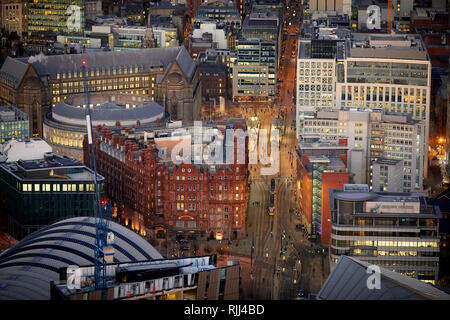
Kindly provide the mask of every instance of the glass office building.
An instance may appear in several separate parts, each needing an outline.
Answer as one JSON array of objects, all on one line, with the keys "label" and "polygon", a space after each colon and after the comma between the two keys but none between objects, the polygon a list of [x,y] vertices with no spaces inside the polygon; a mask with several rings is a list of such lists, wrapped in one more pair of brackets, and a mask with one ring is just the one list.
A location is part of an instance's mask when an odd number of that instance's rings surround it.
[{"label": "glass office building", "polygon": [[26,38],[27,50],[41,51],[46,48],[56,40],[56,34],[61,34],[82,33],[85,27],[84,8],[85,4],[85,0],[26,0],[26,12],[28,32]]},{"label": "glass office building", "polygon": [[428,204],[422,195],[410,193],[386,193],[368,192],[368,185],[344,185],[344,190],[330,190],[330,199],[332,221],[330,255],[331,269],[335,265],[341,255],[353,256],[368,263],[378,265],[399,273],[433,284],[437,283],[439,266],[440,239],[439,232],[439,219],[441,215],[438,207]]},{"label": "glass office building", "polygon": [[3,143],[9,140],[14,139],[29,139],[29,122],[27,113],[15,107],[11,106],[0,106],[0,143]]},{"label": "glass office building", "polygon": [[233,98],[252,97],[262,97],[270,100],[274,97],[275,93],[277,66],[277,46],[275,41],[268,41],[257,39],[242,39],[237,41],[237,59],[233,68]]},{"label": "glass office building", "polygon": [[[82,216],[94,216],[95,191],[93,171],[82,164],[69,158],[52,153],[47,153],[44,159],[31,161],[21,161],[6,163],[0,163],[0,215],[6,226],[6,230],[17,239],[21,239],[27,235],[39,229],[56,221],[68,218]],[[100,193],[103,194],[103,176],[98,177]]]}]

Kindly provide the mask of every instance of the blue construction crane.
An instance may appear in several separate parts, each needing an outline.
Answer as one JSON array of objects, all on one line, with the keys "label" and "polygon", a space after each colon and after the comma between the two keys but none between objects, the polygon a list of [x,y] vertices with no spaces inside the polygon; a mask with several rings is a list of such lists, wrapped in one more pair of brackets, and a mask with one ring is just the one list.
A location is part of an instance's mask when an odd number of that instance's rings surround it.
[{"label": "blue construction crane", "polygon": [[94,202],[94,215],[98,218],[96,221],[96,227],[95,258],[95,271],[94,276],[95,286],[95,290],[102,290],[102,299],[106,299],[106,292],[107,284],[105,252],[104,250],[113,240],[113,234],[111,233],[109,224],[111,215],[111,205],[100,199],[100,193],[98,183],[98,176],[96,168],[95,151],[95,147],[93,144],[93,135],[92,116],[89,90],[86,75],[86,68],[87,62],[83,58],[81,67],[87,103],[86,108],[86,119],[90,159],[90,166],[94,173],[94,185],[95,189]]}]

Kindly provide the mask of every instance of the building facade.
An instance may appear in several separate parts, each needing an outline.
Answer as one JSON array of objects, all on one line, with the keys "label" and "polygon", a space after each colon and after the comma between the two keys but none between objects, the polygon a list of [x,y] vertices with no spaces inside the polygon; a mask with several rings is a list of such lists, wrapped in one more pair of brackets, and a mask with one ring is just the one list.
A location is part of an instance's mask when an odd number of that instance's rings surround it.
[{"label": "building facade", "polygon": [[202,98],[206,100],[214,99],[218,104],[220,97],[227,98],[228,69],[226,65],[222,64],[203,63],[199,65],[200,76],[202,83]]},{"label": "building facade", "polygon": [[440,236],[439,232],[439,219],[441,215],[438,206],[427,205],[424,198],[417,194],[405,193],[383,193],[369,192],[367,185],[346,185],[343,190],[330,190],[330,199],[332,218],[330,257],[331,269],[335,265],[340,255],[350,255],[368,263],[378,265],[390,270],[433,284],[438,281]]},{"label": "building facade", "polygon": [[[175,164],[171,156],[175,147],[184,146],[196,154],[195,148],[190,142],[196,129],[191,125],[175,128],[165,126],[140,134],[126,129],[115,132],[102,127],[97,128],[98,137],[96,141],[97,167],[100,173],[105,176],[106,185],[105,192],[116,203],[132,213],[133,217],[128,216],[136,231],[148,228],[156,232],[160,230],[190,237],[235,238],[244,234],[248,197],[248,175],[246,158],[240,159],[242,150],[238,150],[237,142],[234,145],[234,161],[229,164],[185,163]],[[228,127],[242,128],[242,120],[237,123],[229,123]],[[85,137],[85,163],[88,163],[87,146]],[[214,130],[213,126],[202,127],[203,133],[207,130]],[[246,150],[243,156],[247,157]]]},{"label": "building facade", "polygon": [[[301,131],[300,125],[305,117],[314,117],[314,112],[322,108],[338,108],[345,107],[365,109],[379,109],[393,113],[411,113],[411,119],[422,121],[425,127],[422,153],[427,155],[428,149],[429,126],[430,116],[430,101],[431,67],[428,55],[421,39],[418,35],[374,35],[354,33],[350,35],[336,31],[332,38],[336,39],[323,39],[299,40],[297,86],[297,138]],[[425,156],[423,160],[424,175],[427,176],[427,161]],[[313,40],[322,41],[322,45],[317,46]],[[322,60],[313,60],[322,55]]]},{"label": "building facade", "polygon": [[241,29],[241,16],[236,6],[233,1],[221,0],[210,0],[203,3],[198,7],[193,18],[194,23],[198,22],[213,21],[217,23],[222,23],[226,25],[237,29]]},{"label": "building facade", "polygon": [[[7,232],[19,239],[43,227],[64,218],[83,216],[93,216],[95,201],[93,177],[93,172],[80,163],[66,157],[62,157],[52,153],[47,153],[43,159],[0,163],[0,182],[1,215],[5,218]],[[103,193],[103,176],[98,176],[100,192]]]},{"label": "building facade", "polygon": [[[145,95],[127,94],[120,93],[116,94],[94,93],[90,95],[91,118],[93,126],[102,125],[112,128],[124,126],[131,128],[135,127],[141,130],[146,127],[164,119],[164,109]],[[44,117],[43,132],[43,137],[52,147],[55,153],[83,162],[83,141],[84,137],[87,132],[86,125],[86,118],[87,108],[85,95],[81,94],[74,94],[69,96],[66,100],[60,102]]]},{"label": "building facade", "polygon": [[1,10],[0,14],[1,16],[0,20],[1,22],[1,28],[4,28],[7,32],[11,33],[16,32],[20,38],[25,30],[24,9],[23,2],[18,0],[3,0],[0,2]]},{"label": "building facade", "polygon": [[275,41],[269,41],[257,39],[240,39],[236,40],[237,58],[233,67],[233,79],[232,83],[233,93],[233,99],[236,100],[262,99],[262,100],[271,101],[274,99],[275,93],[277,69],[277,45]]},{"label": "building facade", "polygon": [[349,184],[349,173],[347,167],[347,147],[344,140],[341,145],[337,144],[325,142],[318,142],[312,143],[300,142],[297,151],[297,194],[296,196],[297,208],[302,219],[302,223],[305,227],[311,240],[319,242],[324,245],[329,245],[330,241],[331,227],[331,219],[329,205],[329,190],[343,188],[344,184]]},{"label": "building facade", "polygon": [[173,47],[169,48],[154,48],[138,50],[132,54],[122,51],[44,56],[40,55],[35,57],[14,59],[8,57],[0,70],[0,101],[14,105],[28,113],[30,124],[30,134],[43,136],[43,118],[56,104],[64,100],[72,94],[84,93],[84,88],[81,67],[82,60],[87,60],[86,75],[90,92],[117,93],[125,93],[145,95],[154,100],[165,108],[174,119],[190,121],[200,119],[201,85],[196,65],[184,47]]},{"label": "building facade", "polygon": [[13,106],[0,106],[0,143],[3,143],[11,139],[27,139],[30,137],[28,115],[21,110]]},{"label": "building facade", "polygon": [[[240,265],[217,266],[217,259],[215,255],[186,258],[162,259],[133,263],[109,265],[107,277],[110,278],[106,295],[106,300],[233,300],[239,300],[240,276]],[[101,296],[101,290],[93,290],[85,285],[84,281],[81,281],[81,289],[67,290],[67,274],[58,280],[51,283],[51,300],[98,300]],[[94,276],[92,267],[87,266],[79,269],[83,279],[90,279]],[[143,276],[136,277],[136,272],[142,272]]]},{"label": "building facade", "polygon": [[25,39],[26,45],[26,49],[30,52],[45,52],[52,43],[56,41],[56,34],[82,33],[85,27],[85,0],[79,0],[74,1],[68,0],[58,0],[50,3],[45,0],[26,0],[27,35]]},{"label": "building facade", "polygon": [[[396,180],[395,184],[383,183],[383,191],[398,192],[408,192],[412,190],[423,190],[424,166],[427,158],[422,146],[425,142],[426,130],[425,121],[412,119],[412,115],[375,110],[367,110],[355,108],[343,108],[338,111],[317,111],[314,116],[305,116],[301,117],[298,124],[300,141],[314,141],[318,139],[337,143],[341,138],[347,141],[348,149],[348,167],[355,183],[360,184],[368,184],[372,191],[372,183],[376,184],[374,191],[379,191],[380,181],[385,181],[377,175],[381,172],[374,169],[374,164],[377,160],[384,159],[388,161],[400,160],[400,171],[398,175],[400,186]],[[389,184],[391,189],[384,190]]]}]

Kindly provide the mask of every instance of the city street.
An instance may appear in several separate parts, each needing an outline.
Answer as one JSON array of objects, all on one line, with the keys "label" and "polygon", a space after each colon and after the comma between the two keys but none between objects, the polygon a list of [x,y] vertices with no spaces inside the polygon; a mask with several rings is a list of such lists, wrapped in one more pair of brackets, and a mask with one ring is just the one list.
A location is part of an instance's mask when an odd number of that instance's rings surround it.
[{"label": "city street", "polygon": [[[294,227],[301,222],[296,213],[295,199],[296,185],[296,164],[295,101],[297,36],[302,11],[299,6],[286,10],[286,30],[281,41],[281,46],[275,102],[271,103],[257,102],[244,102],[227,105],[226,117],[240,116],[246,119],[257,116],[259,123],[259,130],[265,130],[270,134],[273,118],[283,118],[284,124],[280,134],[281,140],[279,147],[279,167],[275,175],[261,175],[262,163],[249,165],[249,199],[246,230],[246,237],[232,242],[211,240],[189,242],[183,245],[169,241],[161,251],[173,256],[218,253],[218,263],[225,266],[228,258],[239,257],[241,266],[241,295],[243,299],[295,299],[300,289],[306,294],[316,294],[328,275],[329,271],[328,253],[323,248],[310,242],[304,237],[303,232]],[[275,215],[268,215],[269,208],[271,179],[275,180]],[[209,118],[209,106],[205,106],[204,114]],[[259,143],[257,151],[261,152],[266,147]],[[295,8],[297,17],[290,16]],[[218,117],[218,105],[213,112]],[[274,154],[268,145],[269,153]]]}]

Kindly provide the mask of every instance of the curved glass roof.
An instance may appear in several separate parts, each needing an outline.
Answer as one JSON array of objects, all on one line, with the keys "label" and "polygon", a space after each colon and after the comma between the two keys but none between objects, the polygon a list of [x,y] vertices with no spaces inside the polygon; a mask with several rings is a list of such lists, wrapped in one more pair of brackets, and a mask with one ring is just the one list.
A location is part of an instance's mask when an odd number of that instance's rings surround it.
[{"label": "curved glass roof", "polygon": [[[50,299],[50,282],[59,280],[59,269],[71,265],[94,265],[95,226],[95,217],[78,217],[61,221],[38,230],[22,240],[15,246],[0,254],[0,301],[9,299],[16,300],[43,300]],[[110,229],[115,234],[114,249],[114,262],[122,263],[126,262],[159,259],[163,258],[158,251],[139,235],[115,222],[110,222]]]}]

